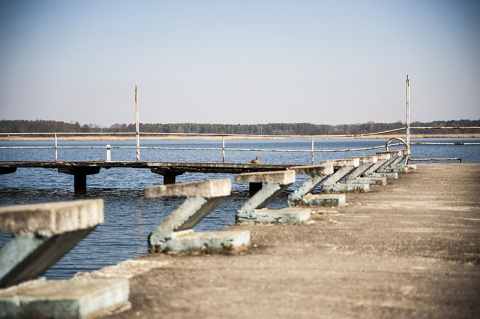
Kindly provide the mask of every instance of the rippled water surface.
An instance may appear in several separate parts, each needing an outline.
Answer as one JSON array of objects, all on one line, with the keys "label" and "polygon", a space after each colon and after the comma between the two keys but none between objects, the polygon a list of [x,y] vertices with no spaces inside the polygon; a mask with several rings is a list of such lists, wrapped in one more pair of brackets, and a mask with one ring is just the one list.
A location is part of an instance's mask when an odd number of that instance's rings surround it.
[{"label": "rippled water surface", "polygon": [[[152,173],[147,169],[119,168],[101,169],[99,174],[87,176],[87,192],[82,195],[73,191],[73,176],[60,173],[55,169],[29,168],[18,168],[15,174],[0,175],[0,206],[99,198],[104,200],[105,221],[46,273],[47,278],[68,278],[80,271],[90,271],[147,253],[147,236],[181,203],[182,199],[174,198],[146,199],[143,195],[143,188],[163,183],[163,176]],[[226,162],[245,163],[258,155],[261,163],[293,164],[310,164],[311,152],[265,152],[260,150],[311,150],[311,140],[283,140],[226,141]],[[222,162],[222,150],[213,148],[222,148],[221,141],[200,141],[196,140],[176,141],[151,140],[142,142],[142,146],[153,148],[208,148],[211,150],[177,150],[141,149],[141,161]],[[248,198],[248,185],[235,183],[231,174],[186,173],[177,177],[177,183],[228,178],[232,179],[232,195],[227,198],[209,215],[196,226],[194,230],[219,230],[233,224],[235,220],[235,212]],[[135,161],[135,141],[59,141],[58,157],[59,161],[78,160],[106,160],[106,144],[112,145],[111,156],[114,161]],[[480,162],[480,145],[412,145],[412,158],[461,158],[465,162]],[[0,141],[0,146],[49,147],[44,149],[0,149],[0,161],[13,160],[56,160],[52,141]],[[377,139],[315,140],[315,150],[331,150],[365,148],[384,145],[386,140]],[[374,153],[383,149],[346,152],[315,153],[315,163],[328,159],[341,158]],[[479,143],[480,139],[422,139],[421,142]],[[287,192],[268,207],[280,208],[286,205]],[[0,248],[12,238],[10,234],[0,232]],[[306,177],[298,176],[296,183],[289,188],[290,192]],[[234,148],[252,149],[252,151],[233,151]],[[90,148],[68,148],[73,146]]]}]

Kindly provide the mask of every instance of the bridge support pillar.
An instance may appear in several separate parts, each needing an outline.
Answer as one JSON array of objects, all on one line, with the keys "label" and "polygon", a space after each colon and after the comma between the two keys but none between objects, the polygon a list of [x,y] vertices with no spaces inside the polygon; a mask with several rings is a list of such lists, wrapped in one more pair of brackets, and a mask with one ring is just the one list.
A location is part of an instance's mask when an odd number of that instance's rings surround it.
[{"label": "bridge support pillar", "polygon": [[263,186],[263,183],[261,182],[259,183],[249,183],[249,191],[251,195],[252,195],[261,190]]},{"label": "bridge support pillar", "polygon": [[89,166],[81,167],[77,166],[73,166],[71,167],[59,167],[58,170],[60,173],[64,173],[72,175],[74,175],[74,190],[77,191],[86,191],[86,177],[87,175],[98,174],[100,170],[100,167],[93,167]]},{"label": "bridge support pillar", "polygon": [[150,171],[156,174],[162,175],[164,179],[164,185],[175,184],[176,182],[176,176],[181,175],[186,172],[180,171],[175,171],[167,170],[159,168],[153,167]]},{"label": "bridge support pillar", "polygon": [[0,167],[0,175],[13,173],[16,172],[17,167]]}]

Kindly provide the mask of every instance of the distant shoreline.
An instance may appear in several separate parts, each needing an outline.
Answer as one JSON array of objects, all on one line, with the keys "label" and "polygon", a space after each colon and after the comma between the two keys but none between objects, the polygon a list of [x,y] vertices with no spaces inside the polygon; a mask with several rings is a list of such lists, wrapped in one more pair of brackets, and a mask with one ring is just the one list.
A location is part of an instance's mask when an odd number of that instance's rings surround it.
[{"label": "distant shoreline", "polygon": [[[222,140],[222,135],[201,136],[195,135],[190,136],[170,135],[141,135],[140,140]],[[135,140],[135,136],[113,136],[115,135],[93,136],[84,135],[76,136],[71,136],[59,135],[56,140],[90,141],[130,140]],[[223,137],[227,140],[250,140],[291,139],[304,139],[311,138],[311,136],[273,136],[235,136],[227,135]],[[388,139],[398,137],[405,139],[405,135],[383,134],[385,135],[357,136],[342,137],[330,136],[313,136],[316,140],[329,139]],[[411,139],[434,138],[480,138],[480,133],[478,134],[411,134]],[[10,136],[0,136],[0,140],[6,141],[53,140],[54,136],[42,136],[38,137],[28,136]]]}]

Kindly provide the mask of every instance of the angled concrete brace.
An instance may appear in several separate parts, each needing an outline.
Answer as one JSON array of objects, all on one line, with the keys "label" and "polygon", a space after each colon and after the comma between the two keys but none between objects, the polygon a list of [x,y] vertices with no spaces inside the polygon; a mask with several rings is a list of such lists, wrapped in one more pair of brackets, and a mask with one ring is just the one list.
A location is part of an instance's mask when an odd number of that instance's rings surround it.
[{"label": "angled concrete brace", "polygon": [[377,185],[386,185],[388,179],[398,179],[398,173],[386,172],[379,172],[380,168],[391,162],[391,152],[376,152],[377,162],[371,166],[361,175],[363,177],[357,179],[351,182],[358,183],[367,183]]},{"label": "angled concrete brace", "polygon": [[297,206],[296,204],[301,201],[303,197],[309,193],[313,192],[314,189],[333,174],[334,170],[333,163],[323,163],[323,164],[303,166],[299,166],[291,167],[290,170],[294,170],[297,174],[301,174],[310,175],[310,177],[306,180],[290,194],[288,198],[288,202],[289,206]]},{"label": "angled concrete brace", "polygon": [[394,163],[399,162],[403,159],[403,151],[399,150],[400,151],[390,151],[384,152],[390,154],[390,158],[377,169],[377,172],[391,172],[392,170],[392,165],[394,165]]},{"label": "angled concrete brace", "polygon": [[335,172],[321,185],[326,186],[332,186],[339,182],[351,173],[355,169],[360,166],[360,162],[358,157],[354,157],[356,158],[352,158],[337,160],[330,160],[324,161],[320,164],[333,164]]},{"label": "angled concrete brace", "polygon": [[[290,197],[288,202],[290,206],[302,207],[333,206],[341,206],[345,204],[345,194],[312,194],[313,191],[317,186],[322,185],[322,193],[325,192],[329,193],[332,192],[340,192],[337,188],[341,187],[343,192],[346,192],[346,185],[340,186],[339,182],[352,172],[355,168],[359,166],[359,158],[348,158],[350,159],[333,160],[329,160],[321,162],[320,165],[333,165],[333,173],[324,178],[315,177],[310,180],[312,184],[307,187],[303,188],[298,192]],[[365,186],[357,186],[361,188]],[[356,184],[352,187],[355,188]]]},{"label": "angled concrete brace", "polygon": [[[385,176],[378,176],[373,174],[367,174],[368,171],[375,168],[378,164],[379,159],[377,155],[371,155],[367,156],[361,157],[360,158],[361,165],[354,170],[351,174],[347,176],[346,183],[350,184],[367,185],[385,185],[387,182]],[[365,176],[367,177],[360,177]]]},{"label": "angled concrete brace", "polygon": [[401,161],[405,159],[407,155],[405,150],[401,151],[400,152],[399,150],[400,154],[398,154],[397,158],[393,161],[392,162],[390,165],[390,166],[394,167],[400,164]]},{"label": "angled concrete brace", "polygon": [[[97,199],[30,205],[21,205],[0,208],[0,229],[14,234],[13,240],[0,250],[0,287],[12,286],[6,289],[0,289],[0,318],[78,318],[93,317],[107,310],[128,305],[129,283],[128,279],[92,279],[79,281],[74,279],[68,280],[30,280],[41,275],[98,225],[103,222],[103,200]],[[20,285],[12,285],[25,281]]]},{"label": "angled concrete brace", "polygon": [[307,209],[298,209],[286,208],[278,210],[270,210],[266,207],[295,181],[295,170],[286,170],[288,171],[266,172],[261,172],[245,173],[236,175],[235,180],[237,182],[260,183],[265,182],[265,186],[249,199],[236,213],[236,219],[238,223],[302,223],[310,218],[311,211]]},{"label": "angled concrete brace", "polygon": [[[360,158],[350,158],[350,162],[345,163],[341,161],[335,161],[338,162],[335,166],[338,171],[334,174],[332,179],[326,181],[322,186],[322,193],[341,193],[362,192],[366,192],[370,191],[368,183],[364,183],[358,182],[358,178],[351,178],[352,174],[355,175],[366,170],[371,164],[364,164],[360,165]],[[345,179],[345,184],[340,182]],[[332,203],[327,202],[328,206]]]},{"label": "angled concrete brace", "polygon": [[89,200],[29,205],[21,205],[4,207],[0,208],[0,229],[14,234],[13,240],[0,250],[0,287],[5,287],[41,276],[48,268],[56,262],[103,221],[103,202],[100,198],[96,200]]},{"label": "angled concrete brace", "polygon": [[361,164],[354,170],[348,175],[346,181],[348,182],[355,179],[359,177],[363,174],[372,166],[378,161],[378,157],[374,155],[370,155],[368,156],[364,156],[359,158],[359,160]]},{"label": "angled concrete brace", "polygon": [[400,162],[405,159],[405,161],[408,155],[408,154],[406,150],[399,150],[395,151],[390,151],[391,155],[391,157],[390,161],[386,163],[377,170],[377,172],[382,173],[407,173],[411,167],[413,169],[416,167],[409,165],[401,165]]},{"label": "angled concrete brace", "polygon": [[376,154],[377,158],[377,162],[367,169],[363,176],[367,177],[375,172],[388,161],[390,160],[391,156],[390,152],[377,152]]},{"label": "angled concrete brace", "polygon": [[221,201],[231,193],[231,179],[222,179],[202,182],[162,185],[145,188],[145,195],[147,198],[166,197],[186,197],[185,201],[174,211],[151,233],[148,239],[149,243],[149,253],[164,252],[199,251],[208,252],[233,251],[244,249],[250,245],[250,235],[249,231],[227,231],[194,233],[192,228],[214,209],[219,205]]}]

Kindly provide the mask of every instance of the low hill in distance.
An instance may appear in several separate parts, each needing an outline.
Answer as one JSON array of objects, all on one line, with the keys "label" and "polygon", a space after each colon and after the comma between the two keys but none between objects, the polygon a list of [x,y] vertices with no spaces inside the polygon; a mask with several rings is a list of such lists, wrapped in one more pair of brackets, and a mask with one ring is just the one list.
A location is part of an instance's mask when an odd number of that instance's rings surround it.
[{"label": "low hill in distance", "polygon": [[[140,123],[140,132],[151,133],[181,133],[204,134],[238,134],[261,135],[353,135],[387,131],[405,127],[405,123],[399,122],[392,123],[380,123],[370,122],[359,124],[325,125],[321,124],[297,123],[240,124],[210,124],[182,123],[160,124]],[[135,124],[114,124],[109,127],[103,127],[93,124],[68,123],[60,121],[46,120],[0,120],[0,133],[108,133],[116,133],[135,132]],[[434,135],[435,134],[479,134],[480,120],[451,120],[449,121],[417,122],[410,123],[412,127],[430,127],[430,129],[423,129],[416,128],[413,133]],[[447,129],[441,127],[449,127]],[[431,129],[433,127],[438,129]]]}]

